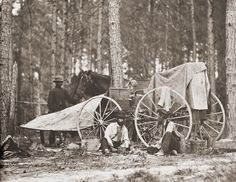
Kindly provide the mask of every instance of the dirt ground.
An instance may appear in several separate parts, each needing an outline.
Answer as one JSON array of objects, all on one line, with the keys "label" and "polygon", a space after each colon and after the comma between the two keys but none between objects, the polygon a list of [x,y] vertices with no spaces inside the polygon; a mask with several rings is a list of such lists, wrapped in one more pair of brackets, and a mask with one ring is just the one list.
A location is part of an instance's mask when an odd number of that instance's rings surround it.
[{"label": "dirt ground", "polygon": [[27,182],[48,181],[52,182],[67,181],[71,182],[84,181],[128,181],[132,182],[151,181],[236,181],[236,153],[224,153],[217,150],[206,151],[199,154],[183,154],[176,156],[160,156],[150,155],[143,151],[137,151],[133,154],[123,155],[114,153],[110,156],[105,156],[98,152],[83,152],[75,150],[47,149],[47,151],[33,152],[31,157],[25,158],[14,158],[2,161],[0,163],[4,166],[1,170],[0,175],[0,181],[23,182]]}]

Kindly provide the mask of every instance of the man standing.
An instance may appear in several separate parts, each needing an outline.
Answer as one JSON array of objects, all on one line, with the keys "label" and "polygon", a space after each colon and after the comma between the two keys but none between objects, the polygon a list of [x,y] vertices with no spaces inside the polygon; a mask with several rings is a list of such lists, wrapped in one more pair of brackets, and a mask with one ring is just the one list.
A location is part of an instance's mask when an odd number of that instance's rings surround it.
[{"label": "man standing", "polygon": [[[67,91],[63,88],[62,87],[63,81],[63,77],[61,76],[56,76],[53,82],[55,83],[55,88],[54,88],[49,92],[48,103],[48,109],[49,109],[48,113],[51,113],[59,111],[65,109],[67,106],[67,102],[70,102],[71,104],[71,100]],[[55,143],[55,133],[54,131],[50,131],[49,136],[49,145],[54,145]],[[41,141],[43,145],[44,143],[44,136],[42,131],[41,134]]]},{"label": "man standing", "polygon": [[122,152],[123,152],[128,149],[130,145],[130,141],[128,135],[128,130],[124,124],[125,114],[125,112],[121,111],[119,111],[115,113],[115,116],[117,120],[117,122],[109,124],[105,131],[104,137],[101,140],[101,147],[102,151],[104,154],[108,154],[120,148]]}]

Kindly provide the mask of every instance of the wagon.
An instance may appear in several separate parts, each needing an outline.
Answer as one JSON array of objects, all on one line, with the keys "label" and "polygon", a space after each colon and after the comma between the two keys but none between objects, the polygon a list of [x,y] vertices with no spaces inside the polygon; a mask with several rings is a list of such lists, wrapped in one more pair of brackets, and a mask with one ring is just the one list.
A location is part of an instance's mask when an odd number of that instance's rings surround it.
[{"label": "wagon", "polygon": [[[122,110],[127,111],[127,120],[134,122],[135,129],[138,137],[145,146],[149,146],[157,142],[163,134],[165,123],[170,122],[174,122],[177,129],[183,136],[184,134],[186,140],[190,138],[199,139],[203,139],[210,136],[216,140],[220,138],[224,130],[225,124],[225,112],[222,104],[215,94],[211,92],[207,75],[207,71],[204,63],[187,63],[166,71],[154,74],[151,80],[145,82],[143,88],[139,88],[136,90],[131,90],[127,88],[109,88],[109,95],[101,95],[93,97],[87,100],[79,112],[77,123],[78,132],[84,137],[95,136],[99,138],[103,137],[105,130],[109,123],[114,122],[113,113],[118,110]],[[94,112],[90,112],[87,108],[97,100],[102,100]],[[80,124],[89,121],[92,124],[83,126]]]}]

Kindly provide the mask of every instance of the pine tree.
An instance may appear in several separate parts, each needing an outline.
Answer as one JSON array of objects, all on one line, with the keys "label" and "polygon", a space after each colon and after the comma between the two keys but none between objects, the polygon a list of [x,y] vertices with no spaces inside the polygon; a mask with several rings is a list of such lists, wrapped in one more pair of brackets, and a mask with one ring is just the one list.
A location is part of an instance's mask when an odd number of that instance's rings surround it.
[{"label": "pine tree", "polygon": [[111,64],[112,81],[113,87],[118,88],[122,88],[123,86],[123,72],[122,68],[121,49],[121,42],[120,25],[120,21],[119,16],[120,18],[119,12],[120,4],[120,0],[110,0],[109,3],[109,24],[110,44]]},{"label": "pine tree", "polygon": [[11,45],[12,34],[11,33],[11,16],[12,16],[11,12],[12,6],[11,1],[7,0],[2,0],[2,4],[1,27],[1,40],[0,45],[1,43],[0,62],[0,121],[1,127],[0,125],[1,133],[0,132],[1,137],[0,140],[2,141],[6,137],[9,132],[8,126],[9,124],[10,99],[11,81],[12,66]]},{"label": "pine tree", "polygon": [[236,0],[228,0],[227,2],[226,17],[226,65],[227,85],[227,92],[228,96],[229,112],[228,110],[229,119],[228,117],[230,132],[230,136],[234,139],[236,139],[236,104],[235,100],[236,96],[236,86],[235,88],[236,82],[236,54],[235,50],[236,42],[236,31],[235,33],[236,25],[236,10],[235,12],[236,6]]}]

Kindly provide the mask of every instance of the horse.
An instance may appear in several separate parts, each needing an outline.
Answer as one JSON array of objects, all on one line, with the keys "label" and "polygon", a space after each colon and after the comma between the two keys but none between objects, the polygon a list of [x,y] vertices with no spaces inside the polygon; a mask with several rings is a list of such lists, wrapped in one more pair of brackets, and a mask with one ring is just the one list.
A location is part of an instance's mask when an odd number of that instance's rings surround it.
[{"label": "horse", "polygon": [[87,97],[85,98],[87,99],[91,97],[106,93],[108,92],[111,83],[111,79],[110,76],[99,74],[90,70],[88,71],[81,71],[80,74],[81,77],[79,83],[77,87],[77,92],[81,92],[77,94],[79,94]]},{"label": "horse", "polygon": [[79,89],[78,86],[79,88],[81,78],[83,74],[83,71],[81,71],[78,75],[74,74],[71,79],[71,82],[66,89],[69,95],[71,101],[72,102],[70,103],[77,104],[83,101],[85,97],[86,97],[84,92],[83,89]]}]

